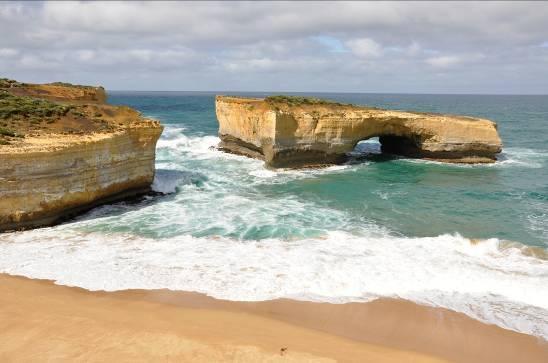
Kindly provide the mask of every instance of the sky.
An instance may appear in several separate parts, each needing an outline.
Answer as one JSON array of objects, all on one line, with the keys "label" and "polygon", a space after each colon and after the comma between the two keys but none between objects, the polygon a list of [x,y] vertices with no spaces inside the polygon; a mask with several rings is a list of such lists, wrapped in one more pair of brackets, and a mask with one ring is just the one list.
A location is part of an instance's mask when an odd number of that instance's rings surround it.
[{"label": "sky", "polygon": [[0,2],[0,76],[35,83],[62,81],[83,84],[102,85],[111,90],[360,92],[397,93],[548,94],[548,2],[277,2]]}]

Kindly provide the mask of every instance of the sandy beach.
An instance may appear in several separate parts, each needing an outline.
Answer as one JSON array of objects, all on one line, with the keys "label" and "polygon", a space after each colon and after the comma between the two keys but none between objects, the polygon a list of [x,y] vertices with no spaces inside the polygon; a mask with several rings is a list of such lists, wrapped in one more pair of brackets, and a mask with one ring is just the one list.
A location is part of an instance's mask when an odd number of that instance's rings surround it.
[{"label": "sandy beach", "polygon": [[29,279],[2,274],[0,278],[0,360],[6,362],[30,361],[161,361],[300,362],[304,361],[377,362],[514,362],[518,361],[545,362],[548,358],[548,343],[536,338],[484,324],[457,313],[442,309],[420,306],[407,301],[384,299],[369,303],[333,304],[278,300],[262,302],[234,302],[218,300],[200,294],[162,290],[135,290],[116,292],[92,292],[78,288],[55,285],[50,281]]}]

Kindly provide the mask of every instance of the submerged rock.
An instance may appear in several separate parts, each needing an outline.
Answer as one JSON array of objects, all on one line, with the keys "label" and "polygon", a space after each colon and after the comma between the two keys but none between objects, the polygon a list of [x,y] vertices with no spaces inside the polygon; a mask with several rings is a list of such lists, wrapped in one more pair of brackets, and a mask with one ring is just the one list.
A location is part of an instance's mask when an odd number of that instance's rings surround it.
[{"label": "submerged rock", "polygon": [[382,151],[403,156],[448,162],[467,163],[490,163],[496,161],[496,154],[501,151],[502,145],[495,122],[484,119],[462,116],[376,109],[301,97],[275,96],[264,99],[223,96],[216,96],[216,113],[219,124],[220,148],[225,151],[262,159],[271,167],[302,167],[342,163],[359,142],[374,137],[379,137]]},{"label": "submerged rock", "polygon": [[0,231],[24,229],[54,224],[103,203],[129,198],[148,192],[154,177],[155,146],[163,128],[157,121],[143,118],[138,112],[128,107],[103,104],[106,98],[103,87],[88,87],[59,83],[47,85],[22,84],[14,81],[0,80]]}]

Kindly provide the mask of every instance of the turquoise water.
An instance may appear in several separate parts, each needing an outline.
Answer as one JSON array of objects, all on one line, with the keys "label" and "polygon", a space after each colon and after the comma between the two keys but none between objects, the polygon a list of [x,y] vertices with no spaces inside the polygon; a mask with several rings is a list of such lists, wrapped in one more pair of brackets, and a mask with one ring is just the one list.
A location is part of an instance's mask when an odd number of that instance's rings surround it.
[{"label": "turquoise water", "polygon": [[213,93],[161,92],[111,92],[109,102],[133,106],[147,116],[159,119],[166,127],[157,147],[155,190],[168,193],[160,197],[147,197],[135,203],[119,203],[97,208],[86,215],[57,227],[0,235],[0,272],[52,279],[61,284],[80,286],[92,290],[148,289],[161,288],[202,292],[216,297],[235,300],[263,300],[283,297],[328,302],[367,301],[382,296],[398,297],[460,311],[480,320],[548,339],[548,100],[548,96],[396,95],[356,94],[309,94],[334,100],[386,108],[471,115],[496,120],[504,145],[500,160],[491,165],[462,166],[392,157],[380,154],[377,140],[366,140],[355,149],[356,158],[348,164],[315,170],[266,170],[260,161],[220,152],[215,147],[218,142]]},{"label": "turquoise water", "polygon": [[[548,96],[493,96],[318,94],[318,96],[340,101],[388,108],[470,115],[488,118],[497,121],[505,149],[499,166],[460,166],[373,157],[371,162],[354,166],[342,173],[328,173],[312,178],[290,178],[284,182],[252,185],[252,181],[242,180],[241,192],[272,200],[291,196],[302,201],[321,205],[348,214],[344,223],[323,216],[311,221],[309,214],[286,215],[282,213],[273,221],[250,220],[234,221],[239,226],[228,229],[202,229],[202,223],[186,228],[173,227],[169,232],[153,223],[147,228],[140,226],[124,226],[128,231],[144,233],[154,236],[188,233],[196,236],[219,234],[242,239],[258,239],[271,237],[288,238],[314,234],[325,229],[342,228],[350,231],[365,220],[374,222],[397,234],[408,236],[433,236],[454,231],[471,238],[497,238],[517,241],[530,245],[548,247],[548,159]],[[162,93],[112,93],[110,99],[112,103],[127,104],[161,120],[168,127],[183,127],[180,133],[190,137],[215,136],[218,128],[214,107],[214,94]],[[199,186],[206,181],[211,167],[210,161],[188,157],[176,168],[186,173],[189,181]],[[160,152],[158,167],[168,169],[173,158],[171,154]]]}]

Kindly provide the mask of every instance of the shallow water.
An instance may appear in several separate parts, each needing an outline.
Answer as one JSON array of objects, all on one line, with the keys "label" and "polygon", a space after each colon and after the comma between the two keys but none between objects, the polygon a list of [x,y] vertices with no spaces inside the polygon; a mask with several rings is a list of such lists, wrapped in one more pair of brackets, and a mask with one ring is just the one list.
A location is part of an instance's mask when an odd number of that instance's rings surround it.
[{"label": "shallow water", "polygon": [[203,292],[216,297],[238,300],[260,300],[282,297],[335,302],[371,300],[379,296],[393,296],[461,311],[480,320],[548,338],[548,140],[548,96],[496,96],[321,94],[325,98],[380,107],[461,114],[484,117],[496,121],[505,146],[499,162],[492,165],[464,166],[380,156],[374,139],[358,145],[355,162],[318,170],[266,170],[259,161],[220,152],[213,147],[218,143],[213,93],[135,93],[119,92],[110,94],[111,103],[127,104],[161,121],[167,126],[157,148],[157,175],[153,188],[170,194],[160,198],[147,198],[136,204],[119,203],[98,208],[77,220],[56,227],[0,236],[0,271],[33,277],[54,279],[63,284],[80,286],[90,289],[165,288]]}]

